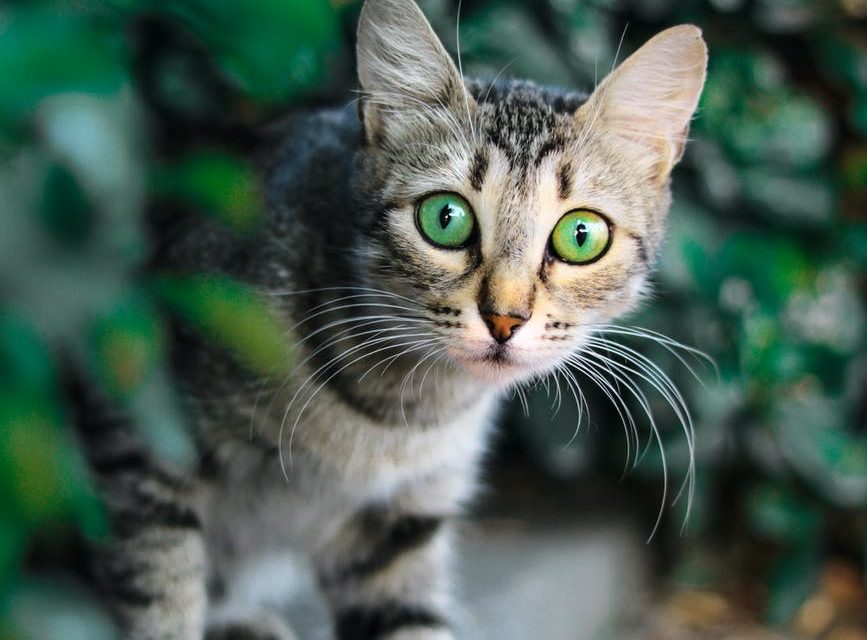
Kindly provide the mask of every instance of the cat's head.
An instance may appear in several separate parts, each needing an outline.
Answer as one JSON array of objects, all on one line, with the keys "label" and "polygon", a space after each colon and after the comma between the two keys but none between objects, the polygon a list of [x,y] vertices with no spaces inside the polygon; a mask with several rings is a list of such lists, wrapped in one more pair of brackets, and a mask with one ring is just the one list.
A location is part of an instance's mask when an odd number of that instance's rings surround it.
[{"label": "cat's head", "polygon": [[680,158],[705,77],[707,52],[698,27],[678,26],[658,34],[608,76],[589,97],[542,89],[528,82],[465,82],[420,10],[411,0],[366,0],[358,30],[358,73],[363,94],[359,110],[365,140],[358,158],[357,192],[368,210],[368,259],[380,285],[415,301],[452,361],[482,378],[504,385],[549,370],[576,349],[592,330],[633,308],[642,296],[661,241],[670,200],[669,174]]}]

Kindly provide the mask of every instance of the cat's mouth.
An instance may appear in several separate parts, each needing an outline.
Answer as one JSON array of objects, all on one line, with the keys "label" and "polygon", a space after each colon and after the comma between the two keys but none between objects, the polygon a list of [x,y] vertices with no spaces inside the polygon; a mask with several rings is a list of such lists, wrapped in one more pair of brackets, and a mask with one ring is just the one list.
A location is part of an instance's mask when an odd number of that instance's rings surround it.
[{"label": "cat's mouth", "polygon": [[465,353],[453,354],[463,367],[474,376],[486,382],[493,383],[499,386],[508,386],[532,374],[532,368],[518,360],[506,345],[493,345],[481,352],[471,354]]}]

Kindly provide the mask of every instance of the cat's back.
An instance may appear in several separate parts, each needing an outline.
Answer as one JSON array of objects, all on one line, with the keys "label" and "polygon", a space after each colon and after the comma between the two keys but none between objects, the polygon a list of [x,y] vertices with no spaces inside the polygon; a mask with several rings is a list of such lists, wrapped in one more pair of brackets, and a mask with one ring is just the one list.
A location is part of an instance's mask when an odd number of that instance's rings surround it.
[{"label": "cat's back", "polygon": [[348,203],[351,172],[361,135],[357,114],[351,106],[296,113],[265,129],[266,144],[260,159],[269,212],[271,216],[290,209],[305,211],[318,209],[321,205],[342,203],[345,208]]}]

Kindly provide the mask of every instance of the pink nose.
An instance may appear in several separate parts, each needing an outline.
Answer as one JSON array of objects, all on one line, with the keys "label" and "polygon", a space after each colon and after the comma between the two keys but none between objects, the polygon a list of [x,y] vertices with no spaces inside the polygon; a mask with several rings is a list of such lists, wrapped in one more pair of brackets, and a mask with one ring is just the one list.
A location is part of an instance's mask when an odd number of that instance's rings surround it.
[{"label": "pink nose", "polygon": [[502,344],[509,340],[512,336],[526,321],[522,318],[513,316],[485,314],[482,318],[487,326],[491,335],[498,343]]}]

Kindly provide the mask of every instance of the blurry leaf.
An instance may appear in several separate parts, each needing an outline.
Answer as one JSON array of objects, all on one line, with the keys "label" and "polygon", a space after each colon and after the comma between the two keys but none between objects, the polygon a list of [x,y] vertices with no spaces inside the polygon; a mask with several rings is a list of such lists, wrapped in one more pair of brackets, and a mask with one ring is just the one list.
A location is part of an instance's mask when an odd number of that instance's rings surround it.
[{"label": "blurry leaf", "polygon": [[848,149],[842,158],[841,176],[843,187],[851,189],[867,189],[867,146],[859,146]]},{"label": "blurry leaf", "polygon": [[[2,601],[7,590],[18,578],[26,541],[26,532],[21,523],[11,518],[6,513],[0,512],[0,601]],[[0,606],[0,618],[2,618],[2,606]]]},{"label": "blurry leaf", "polygon": [[162,458],[183,466],[190,464],[195,456],[195,449],[177,405],[178,401],[164,370],[165,350],[163,327],[149,301],[136,292],[121,300],[112,309],[97,320],[92,329],[90,353],[93,368],[104,388],[129,411],[134,424],[151,448]]},{"label": "blurry leaf", "polygon": [[189,468],[196,460],[196,449],[184,418],[179,408],[179,401],[175,390],[172,386],[173,381],[164,368],[158,366],[143,384],[128,400],[127,406],[136,427],[144,437],[147,443],[160,458],[171,462],[183,468]]},{"label": "blurry leaf", "polygon": [[94,210],[85,193],[72,173],[62,165],[54,164],[47,171],[39,214],[45,229],[59,241],[70,244],[78,244],[85,240],[92,230],[95,222]]},{"label": "blurry leaf", "polygon": [[867,269],[867,223],[856,223],[844,226],[840,230],[837,243],[848,259],[862,269]]},{"label": "blurry leaf", "polygon": [[764,163],[786,168],[812,168],[825,159],[833,141],[832,121],[822,105],[807,95],[794,92],[785,86],[783,67],[779,60],[765,52],[754,52],[719,48],[712,57],[706,86],[703,95],[698,124],[720,141],[737,160],[746,164]]},{"label": "blurry leaf", "polygon": [[284,100],[314,87],[325,79],[330,57],[339,51],[340,40],[336,13],[327,0],[223,0],[219,3],[208,0],[180,0],[163,6],[160,10],[181,21],[199,37],[213,54],[226,75],[237,87],[255,99],[266,101]]},{"label": "blurry leaf", "polygon": [[779,484],[764,483],[755,487],[748,493],[747,512],[751,529],[758,535],[777,541],[783,541],[789,545],[806,543],[815,539],[820,532],[823,524],[823,513],[817,506],[804,497],[796,494],[786,487]]},{"label": "blurry leaf", "polygon": [[836,79],[862,91],[867,90],[867,42],[860,31],[849,29],[837,29],[827,32],[817,39],[818,60],[822,65],[822,71],[832,78]]},{"label": "blurry leaf", "polygon": [[219,153],[198,153],[163,167],[154,179],[154,189],[161,196],[191,204],[198,210],[217,219],[240,232],[249,232],[258,225],[264,204],[258,175],[252,167],[232,156]]},{"label": "blurry leaf", "polygon": [[745,200],[759,211],[780,222],[802,229],[806,226],[826,225],[835,219],[836,212],[836,195],[830,180],[821,176],[793,176],[759,167],[744,170],[740,175]]},{"label": "blurry leaf", "polygon": [[827,500],[840,506],[863,508],[867,505],[867,436],[847,430],[845,420],[846,412],[841,399],[823,394],[817,384],[810,384],[809,379],[775,398],[772,415],[774,431],[777,435],[779,446],[789,465]]},{"label": "blurry leaf", "polygon": [[50,154],[74,175],[96,213],[92,230],[92,239],[86,247],[94,253],[82,251],[76,255],[80,258],[94,258],[103,263],[117,264],[118,259],[127,265],[138,265],[147,253],[141,219],[145,203],[145,189],[149,169],[144,146],[144,121],[138,99],[133,91],[122,91],[115,95],[101,96],[82,94],[66,94],[50,96],[40,104],[35,123],[40,142]]},{"label": "blurry leaf", "polygon": [[492,79],[502,70],[502,77],[532,77],[540,83],[565,85],[572,85],[572,74],[555,45],[539,27],[533,15],[524,8],[514,4],[487,3],[478,10],[463,16],[461,27],[461,46],[467,62],[468,73]]},{"label": "blurry leaf", "polygon": [[21,319],[13,315],[0,313],[0,380],[11,387],[28,389],[32,392],[46,391],[54,389],[57,383],[57,375],[52,356],[38,335]]},{"label": "blurry leaf", "polygon": [[811,594],[818,580],[821,561],[818,546],[808,545],[787,550],[777,561],[769,582],[769,590],[765,616],[771,624],[782,625],[790,621],[800,607]]},{"label": "blurry leaf", "polygon": [[867,90],[864,90],[857,98],[852,105],[850,111],[850,121],[854,129],[863,137],[867,137]]},{"label": "blurry leaf", "polygon": [[270,376],[288,372],[292,364],[292,338],[264,299],[247,284],[224,276],[192,275],[188,276],[164,276],[154,281],[154,292],[172,309],[216,343],[227,349],[240,361],[261,375]]},{"label": "blurry leaf", "polygon": [[0,129],[5,124],[16,124],[30,113],[39,101],[49,94],[65,92],[89,92],[103,94],[117,91],[123,83],[125,74],[121,50],[115,46],[115,33],[103,30],[81,13],[51,9],[35,4],[19,5],[5,12],[0,30]]},{"label": "blurry leaf", "polygon": [[57,411],[47,398],[0,390],[0,424],[4,425],[0,433],[0,459],[6,462],[0,466],[0,501],[7,516],[30,527],[38,527],[55,520],[67,517],[78,506],[87,506],[88,500],[80,500],[80,496],[93,493],[74,452],[75,448],[58,423]]},{"label": "blurry leaf", "polygon": [[659,274],[667,286],[699,295],[708,294],[714,296],[713,288],[706,286],[712,278],[712,258],[718,248],[716,244],[720,234],[713,219],[713,214],[695,202],[682,198],[676,198],[670,214],[669,239],[659,254]]},{"label": "blurry leaf", "polygon": [[127,398],[143,384],[163,354],[163,335],[159,320],[146,302],[138,296],[130,296],[117,304],[112,310],[97,321],[92,330],[92,350],[95,369],[105,389],[116,397]]},{"label": "blurry leaf", "polygon": [[767,233],[749,232],[738,232],[730,235],[723,244],[714,261],[718,279],[723,285],[728,278],[737,277],[748,283],[753,293],[761,303],[771,308],[778,307],[797,289],[806,286],[814,272],[814,268],[807,256],[798,244],[784,236]]},{"label": "blurry leaf", "polygon": [[29,580],[21,584],[11,595],[7,604],[9,622],[12,632],[20,633],[22,640],[115,640],[119,637],[109,617],[95,596],[86,592],[76,584],[55,578],[50,580]]}]

